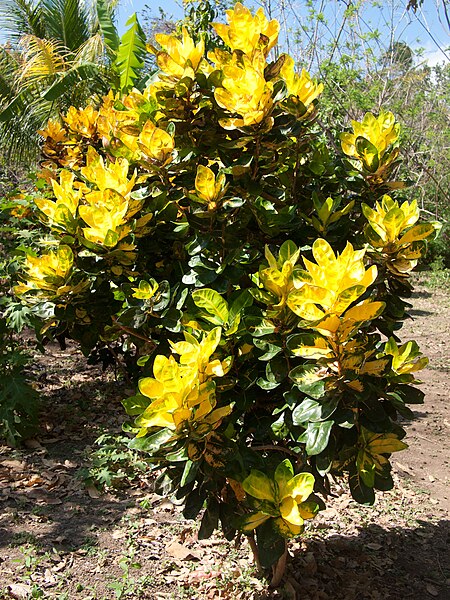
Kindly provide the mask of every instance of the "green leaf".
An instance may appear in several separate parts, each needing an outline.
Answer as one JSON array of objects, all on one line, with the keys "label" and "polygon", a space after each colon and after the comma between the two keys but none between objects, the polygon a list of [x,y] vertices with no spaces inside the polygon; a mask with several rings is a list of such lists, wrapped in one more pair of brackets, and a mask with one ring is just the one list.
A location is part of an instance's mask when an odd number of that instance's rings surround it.
[{"label": "green leaf", "polygon": [[275,502],[275,498],[273,484],[270,478],[259,470],[252,470],[242,484],[244,491],[255,498],[262,500],[267,500],[270,502]]},{"label": "green leaf", "polygon": [[207,288],[196,290],[192,293],[192,298],[195,304],[200,308],[202,308],[215,317],[216,321],[221,325],[225,325],[228,321],[229,312],[227,303],[218,292],[212,289]]},{"label": "green leaf", "polygon": [[288,348],[294,356],[301,356],[310,359],[317,359],[329,356],[331,354],[331,350],[325,338],[317,333],[303,333],[299,334],[290,335],[286,344]]},{"label": "green leaf", "polygon": [[149,398],[146,397],[140,394],[124,399],[122,403],[128,415],[135,416],[142,414],[145,411],[149,404]]},{"label": "green leaf", "polygon": [[294,470],[291,462],[289,459],[285,459],[278,465],[275,471],[274,475],[274,479],[280,489],[284,489],[288,482],[293,479],[294,475]]},{"label": "green leaf", "polygon": [[374,488],[381,491],[388,491],[394,488],[394,482],[390,473],[385,474],[384,473],[382,477],[379,473],[375,473]]},{"label": "green leaf", "polygon": [[395,386],[394,391],[399,394],[403,401],[407,404],[423,404],[424,402],[425,393],[421,390],[415,387],[403,384]]},{"label": "green leaf", "polygon": [[262,337],[274,333],[275,329],[275,325],[270,321],[261,317],[255,316],[249,316],[244,318],[244,322],[247,329],[250,334],[254,337]]},{"label": "green leaf", "polygon": [[187,484],[192,482],[195,478],[198,471],[199,463],[188,460],[185,465],[180,483],[180,488]]},{"label": "green leaf", "polygon": [[209,538],[218,526],[219,516],[219,503],[215,499],[211,499],[208,503],[208,505],[203,516],[198,534],[198,539],[200,540]]},{"label": "green leaf", "polygon": [[234,519],[235,513],[234,506],[231,506],[222,502],[221,502],[219,506],[219,517],[222,528],[223,533],[225,537],[228,541],[233,541],[236,535],[236,529],[234,525]]},{"label": "green leaf", "polygon": [[112,20],[111,5],[104,0],[97,0],[96,4],[97,8],[97,14],[100,28],[104,41],[109,49],[116,53],[119,48],[120,41],[118,32]]},{"label": "green leaf", "polygon": [[231,325],[237,316],[241,314],[244,309],[245,308],[252,305],[253,301],[253,298],[248,289],[246,289],[233,301],[229,309],[228,321]]},{"label": "green leaf", "polygon": [[320,365],[310,364],[300,365],[291,370],[289,374],[289,377],[301,391],[315,399],[321,398],[324,395],[326,375],[323,369]]},{"label": "green leaf", "polygon": [[356,142],[355,144],[357,151],[360,156],[365,168],[371,173],[375,173],[379,167],[379,163],[378,152],[377,148],[367,139],[361,136],[356,138]]},{"label": "green leaf", "polygon": [[308,422],[311,418],[316,419],[320,418],[321,412],[321,407],[320,403],[312,399],[304,399],[302,403],[295,408],[292,413],[292,420],[294,425],[298,426]]},{"label": "green leaf", "polygon": [[[33,433],[37,423],[38,394],[26,381],[24,376],[20,372],[21,368],[7,369],[5,373],[0,373],[0,437],[5,437],[8,442],[13,446],[21,439],[27,437]],[[10,355],[11,360],[14,358]]]},{"label": "green leaf", "polygon": [[267,380],[273,382],[280,383],[287,377],[288,373],[288,364],[284,356],[276,356],[269,361],[266,365],[266,376]]},{"label": "green leaf", "polygon": [[254,345],[259,349],[265,352],[263,355],[258,357],[258,360],[263,361],[269,361],[277,355],[282,351],[281,347],[271,343],[267,340],[263,338],[262,339],[254,338],[253,341]]},{"label": "green leaf", "polygon": [[351,493],[356,502],[364,505],[369,506],[373,505],[375,501],[375,495],[374,490],[366,485],[363,481],[357,469],[355,464],[353,464],[350,469],[349,474],[349,484]]},{"label": "green leaf", "polygon": [[331,431],[333,425],[333,421],[323,421],[325,422],[308,423],[307,429],[305,433],[306,441],[306,451],[309,456],[320,454],[327,447]]},{"label": "green leaf", "polygon": [[167,442],[172,436],[172,432],[168,429],[164,428],[153,434],[150,434],[144,437],[136,438],[131,440],[128,446],[130,449],[137,450],[150,453],[154,453],[155,451],[159,450],[160,446]]},{"label": "green leaf", "polygon": [[295,243],[290,240],[286,240],[281,246],[279,252],[279,266],[281,267],[283,263],[289,261],[293,267],[296,263],[300,255],[300,251],[297,247]]},{"label": "green leaf", "polygon": [[125,92],[131,88],[134,84],[144,66],[144,58],[146,51],[145,35],[137,19],[136,12],[128,20],[126,24],[127,30],[121,38],[116,60],[113,66],[119,76],[120,82],[120,91]]},{"label": "green leaf", "polygon": [[275,438],[282,440],[289,435],[289,428],[285,421],[285,416],[282,412],[280,416],[276,421],[271,424],[271,429]]},{"label": "green leaf", "polygon": [[204,502],[206,498],[206,491],[202,488],[196,487],[186,498],[185,506],[183,512],[183,516],[187,519],[195,519],[200,511],[203,507]]},{"label": "green leaf", "polygon": [[273,526],[272,519],[270,519],[262,524],[256,529],[257,539],[257,544],[260,564],[264,568],[268,568],[278,561],[285,551],[286,545],[285,539],[279,534]]},{"label": "green leaf", "polygon": [[335,449],[335,444],[330,442],[327,446],[320,454],[316,455],[315,461],[315,465],[318,472],[322,477],[331,470],[333,462]]}]

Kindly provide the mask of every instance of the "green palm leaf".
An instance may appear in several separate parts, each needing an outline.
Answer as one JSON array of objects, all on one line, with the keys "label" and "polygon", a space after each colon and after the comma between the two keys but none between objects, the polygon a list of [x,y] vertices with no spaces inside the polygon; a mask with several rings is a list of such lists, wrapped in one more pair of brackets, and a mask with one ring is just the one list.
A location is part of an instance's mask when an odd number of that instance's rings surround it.
[{"label": "green palm leaf", "polygon": [[92,29],[96,26],[92,22],[89,12],[85,8],[85,4],[79,0],[42,0],[42,10],[45,18],[46,38],[60,41],[69,51],[76,52],[81,45],[88,40],[93,32]]},{"label": "green palm leaf", "polygon": [[1,27],[6,35],[15,46],[24,35],[34,35],[41,37],[45,37],[45,26],[41,4],[35,0],[3,0],[0,4],[0,21]]},{"label": "green palm leaf", "polygon": [[117,52],[117,57],[114,66],[120,78],[120,87],[121,91],[126,91],[132,87],[140,72],[144,66],[144,57],[146,49],[145,35],[138,21],[135,12],[128,20],[126,24],[128,28],[120,41],[120,45]]},{"label": "green palm leaf", "polygon": [[119,48],[120,40],[118,33],[113,21],[112,14],[111,5],[103,0],[97,0],[97,13],[99,25],[105,44],[110,51],[115,54]]},{"label": "green palm leaf", "polygon": [[58,79],[47,89],[42,93],[42,97],[48,101],[52,101],[56,100],[65,94],[70,93],[77,84],[88,80],[91,87],[91,93],[106,92],[108,86],[103,75],[103,69],[98,64],[92,63],[85,63],[73,67],[58,77]]}]

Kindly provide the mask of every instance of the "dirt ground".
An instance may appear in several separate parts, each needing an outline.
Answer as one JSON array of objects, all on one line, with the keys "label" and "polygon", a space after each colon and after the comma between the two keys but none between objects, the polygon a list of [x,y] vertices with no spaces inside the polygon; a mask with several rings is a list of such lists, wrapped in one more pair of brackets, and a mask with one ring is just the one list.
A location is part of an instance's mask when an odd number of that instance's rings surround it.
[{"label": "dirt ground", "polygon": [[119,434],[124,414],[119,402],[128,393],[122,384],[86,365],[84,358],[71,346],[65,352],[52,345],[45,357],[37,357],[32,370],[44,399],[42,414],[42,432],[19,451],[0,446],[0,598],[44,598],[66,600],[152,599],[238,599],[259,600],[277,598],[312,600],[413,600],[450,598],[450,519],[449,459],[450,293],[419,290],[413,300],[413,319],[404,327],[402,339],[416,339],[431,363],[421,376],[427,403],[415,407],[416,420],[406,423],[410,448],[394,457],[396,489],[379,496],[373,508],[356,505],[345,488],[336,487],[336,495],[299,541],[291,545],[291,561],[283,586],[275,592],[255,573],[245,541],[238,546],[228,544],[219,536],[200,542],[196,538],[197,524],[182,520],[180,507],[154,494],[145,472],[133,481],[125,479],[126,490],[101,495],[96,487],[85,483],[85,470],[98,449],[94,440],[104,432]]}]

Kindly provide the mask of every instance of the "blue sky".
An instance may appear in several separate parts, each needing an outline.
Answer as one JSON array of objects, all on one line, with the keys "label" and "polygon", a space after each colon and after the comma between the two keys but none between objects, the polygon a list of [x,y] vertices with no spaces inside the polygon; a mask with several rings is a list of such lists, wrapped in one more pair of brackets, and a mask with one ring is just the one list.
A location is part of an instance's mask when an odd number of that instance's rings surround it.
[{"label": "blue sky", "polygon": [[[384,35],[389,30],[385,23],[396,22],[396,39],[407,42],[412,48],[424,48],[423,56],[431,65],[449,60],[450,53],[447,49],[447,58],[442,50],[450,47],[450,34],[442,8],[439,12],[435,6],[443,0],[425,0],[420,12],[415,15],[412,11],[406,12],[405,7],[408,0],[382,0],[378,3],[383,7],[379,9],[372,0],[366,0],[366,6],[363,13],[364,19],[363,28],[367,26],[373,29],[377,29]],[[145,6],[151,7],[154,14],[158,15],[158,7],[162,6],[167,15],[176,18],[181,18],[183,14],[182,0],[122,0],[119,12],[119,29],[123,31],[127,17],[134,12],[140,13]],[[324,7],[324,15],[333,31],[333,25],[340,26],[339,12],[345,7],[344,3],[329,0],[323,2]],[[306,17],[305,1],[288,0],[287,4],[292,5],[295,9],[297,24],[301,23]],[[317,9],[322,5],[322,0],[312,2]],[[245,3],[249,6],[263,4],[254,1]],[[382,42],[387,46],[387,38]]]},{"label": "blue sky", "polygon": [[[425,49],[422,60],[427,60],[430,65],[450,60],[450,32],[442,7],[444,0],[424,0],[421,10],[416,16],[410,11],[405,10],[408,0],[364,0],[363,28],[378,29],[382,34],[381,42],[385,49],[390,45],[387,35],[389,29],[385,24],[392,22],[392,15],[396,24],[396,39],[404,41],[414,49],[421,48]],[[127,18],[134,12],[141,13],[146,6],[151,7],[153,14],[158,15],[158,7],[162,6],[168,16],[178,20],[183,15],[182,0],[119,0],[118,23],[120,34],[124,31]],[[335,35],[341,22],[342,13],[346,4],[337,0],[313,0],[314,7],[318,9],[323,3],[324,7],[324,15],[330,26],[330,36]],[[290,16],[289,24],[296,31],[307,16],[306,0],[284,0],[285,5],[293,7],[294,11]],[[262,4],[270,5],[271,1],[243,0],[250,7],[255,7]],[[290,30],[284,33],[284,39],[292,39],[294,31]],[[0,29],[0,42],[6,41],[3,33]],[[280,3],[276,0],[272,0],[273,6]],[[302,56],[294,56],[297,60],[302,61]],[[379,4],[383,8],[376,8],[375,4]],[[278,19],[279,14],[272,15]],[[439,11],[436,6],[441,6]]]}]

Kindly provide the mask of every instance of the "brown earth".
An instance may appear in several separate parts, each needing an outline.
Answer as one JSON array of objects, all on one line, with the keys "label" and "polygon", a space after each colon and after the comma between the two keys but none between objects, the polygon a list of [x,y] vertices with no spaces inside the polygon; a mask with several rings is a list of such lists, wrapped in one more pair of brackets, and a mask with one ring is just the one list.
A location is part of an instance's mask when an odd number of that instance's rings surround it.
[{"label": "brown earth", "polygon": [[450,294],[420,289],[413,301],[413,319],[404,327],[402,339],[416,339],[432,364],[422,375],[427,404],[414,407],[417,419],[407,424],[409,448],[394,458],[396,489],[379,496],[373,508],[358,506],[343,487],[336,486],[336,496],[299,542],[292,544],[290,565],[282,588],[271,593],[263,579],[258,577],[250,561],[246,542],[238,546],[224,542],[220,535],[200,543],[196,538],[197,525],[182,520],[180,507],[152,493],[152,481],[142,475],[127,483],[124,491],[100,495],[94,486],[85,486],[82,468],[88,466],[97,447],[93,442],[102,432],[119,433],[124,414],[118,401],[127,394],[123,385],[87,366],[83,357],[72,347],[63,352],[53,345],[45,356],[37,357],[32,371],[45,398],[42,414],[42,433],[20,451],[0,446],[0,598],[45,598],[63,600],[107,600],[115,598],[150,599],[265,599],[278,598],[310,600],[398,600],[435,598],[442,600],[450,598],[449,444]]}]

